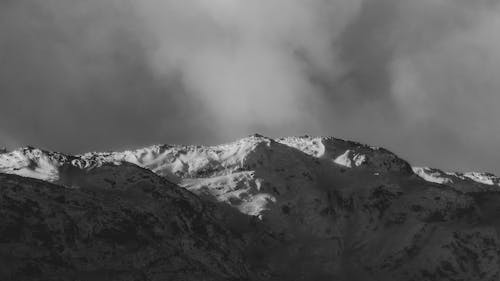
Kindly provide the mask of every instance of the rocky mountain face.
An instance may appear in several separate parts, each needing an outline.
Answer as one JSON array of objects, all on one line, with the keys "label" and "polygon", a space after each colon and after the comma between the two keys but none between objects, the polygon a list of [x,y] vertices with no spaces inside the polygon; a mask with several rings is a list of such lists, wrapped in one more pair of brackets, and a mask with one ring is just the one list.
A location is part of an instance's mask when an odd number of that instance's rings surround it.
[{"label": "rocky mountain face", "polygon": [[498,280],[500,276],[500,179],[487,173],[448,173],[434,169],[414,167],[387,150],[329,137],[295,137],[275,139],[254,135],[229,144],[208,147],[202,146],[160,145],[124,152],[93,153],[71,156],[29,147],[0,154],[0,260],[4,266],[0,270],[0,280],[350,280]]}]

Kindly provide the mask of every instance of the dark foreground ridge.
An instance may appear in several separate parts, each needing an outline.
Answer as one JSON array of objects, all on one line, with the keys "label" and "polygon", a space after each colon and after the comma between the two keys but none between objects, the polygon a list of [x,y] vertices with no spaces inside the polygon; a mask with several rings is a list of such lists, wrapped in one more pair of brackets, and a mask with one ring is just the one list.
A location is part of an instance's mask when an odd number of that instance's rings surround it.
[{"label": "dark foreground ridge", "polygon": [[454,174],[426,168],[415,168],[387,150],[332,138],[308,137],[273,139],[255,135],[232,143],[213,147],[161,145],[130,151],[111,153],[94,153],[72,156],[30,148],[0,154],[0,280],[215,280],[343,280],[347,281],[390,280],[398,281],[413,280],[498,280],[500,276],[500,243],[499,239],[500,213],[500,188],[496,176],[480,173]]}]

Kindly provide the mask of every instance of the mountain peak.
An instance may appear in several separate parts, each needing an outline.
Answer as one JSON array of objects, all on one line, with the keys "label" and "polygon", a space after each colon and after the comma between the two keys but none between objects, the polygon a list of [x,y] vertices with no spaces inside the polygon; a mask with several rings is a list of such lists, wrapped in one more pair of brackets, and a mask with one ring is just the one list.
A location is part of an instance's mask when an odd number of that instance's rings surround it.
[{"label": "mountain peak", "polygon": [[[370,171],[376,173],[394,172],[415,173],[426,180],[434,183],[445,184],[461,182],[473,182],[485,185],[500,185],[500,179],[493,174],[476,172],[460,173],[446,173],[437,169],[412,167],[407,162],[388,150],[383,148],[365,145],[360,143],[328,136],[317,137],[308,135],[287,137],[273,139],[256,133],[235,141],[215,146],[173,145],[168,144],[154,145],[147,147],[119,152],[91,152],[73,156],[41,149],[31,146],[23,147],[13,151],[4,151],[0,157],[0,172],[11,173],[26,176],[47,179],[43,174],[45,169],[50,171],[53,177],[54,171],[67,162],[82,168],[90,168],[108,162],[118,163],[127,162],[150,169],[159,174],[175,180],[188,174],[211,171],[215,174],[221,174],[244,168],[245,164],[252,165],[253,160],[278,150],[291,155],[298,151],[314,158],[326,160],[349,169]],[[295,149],[295,152],[287,148]]]}]

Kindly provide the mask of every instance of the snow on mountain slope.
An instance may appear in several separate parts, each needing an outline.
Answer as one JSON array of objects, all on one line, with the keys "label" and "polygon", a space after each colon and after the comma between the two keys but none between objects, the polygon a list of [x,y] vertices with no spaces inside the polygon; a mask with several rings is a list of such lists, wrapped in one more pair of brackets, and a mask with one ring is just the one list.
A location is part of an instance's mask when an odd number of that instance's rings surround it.
[{"label": "snow on mountain slope", "polygon": [[466,173],[450,172],[444,172],[440,170],[426,167],[414,167],[413,170],[417,175],[430,182],[448,185],[462,192],[477,192],[496,191],[500,191],[500,178],[492,174],[488,173],[470,172]]},{"label": "snow on mountain slope", "polygon": [[[161,178],[153,175],[149,170],[191,191],[204,201],[214,202],[227,211],[220,218],[222,224],[238,233],[243,239],[246,266],[258,274],[250,280],[493,280],[499,279],[500,261],[499,235],[500,223],[495,205],[500,204],[499,180],[492,175],[476,173],[454,174],[423,168],[413,168],[406,162],[387,150],[329,137],[293,137],[274,139],[254,135],[235,142],[214,146],[158,145],[130,151],[86,154],[70,156],[33,149],[24,149],[0,155],[0,171],[38,178],[76,189],[115,189],[124,190],[154,182],[155,186],[161,185]],[[231,212],[236,210],[243,218]]]},{"label": "snow on mountain slope", "polygon": [[[53,182],[58,180],[60,167],[68,164],[83,169],[99,166],[105,163],[119,163],[128,162],[148,169],[173,181],[178,182],[186,178],[195,178],[204,174],[213,175],[230,174],[242,169],[244,165],[257,165],[261,163],[250,163],[252,155],[256,156],[263,147],[269,146],[273,143],[279,143],[296,149],[306,154],[319,159],[330,159],[336,164],[349,168],[356,168],[376,173],[395,172],[415,173],[430,182],[445,184],[452,183],[459,187],[459,182],[476,183],[483,185],[496,186],[500,185],[500,178],[491,174],[474,172],[466,173],[446,173],[436,169],[428,168],[412,167],[394,154],[382,148],[366,146],[355,142],[328,137],[290,137],[273,140],[259,135],[254,135],[235,142],[214,146],[156,145],[135,150],[119,152],[106,152],[102,153],[94,152],[81,155],[71,156],[30,147],[0,154],[0,172],[8,173],[45,180]],[[281,161],[287,161],[287,155]]]},{"label": "snow on mountain slope", "polygon": [[358,168],[368,169],[377,172],[410,172],[411,168],[408,163],[398,157],[389,151],[382,148],[366,146],[355,142],[338,139],[331,137],[313,137],[306,136],[302,137],[291,137],[278,139],[277,141],[289,146],[296,148],[305,153],[318,158],[324,158],[333,160],[337,164],[350,168]]},{"label": "snow on mountain slope", "polygon": [[6,152],[0,154],[0,172],[12,174],[44,180],[51,181],[55,181],[59,178],[57,167],[62,163],[66,162],[68,158],[62,154],[45,151],[31,147],[27,147],[10,152],[4,151]]}]

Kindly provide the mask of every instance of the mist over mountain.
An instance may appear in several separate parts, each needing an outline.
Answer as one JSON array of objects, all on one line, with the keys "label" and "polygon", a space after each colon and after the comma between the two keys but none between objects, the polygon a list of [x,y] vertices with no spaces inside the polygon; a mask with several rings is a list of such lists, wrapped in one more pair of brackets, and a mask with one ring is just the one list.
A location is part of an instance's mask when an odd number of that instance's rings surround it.
[{"label": "mist over mountain", "polygon": [[257,134],[234,142],[215,146],[159,145],[119,152],[94,152],[77,155],[70,155],[28,147],[0,153],[0,261],[4,266],[0,270],[0,280],[163,280],[471,280],[497,280],[500,276],[500,253],[498,205],[500,201],[500,178],[486,172],[452,173],[430,168],[415,167],[386,149],[330,137],[290,137],[274,139]]}]

